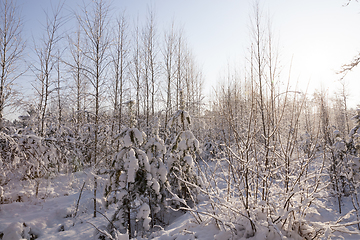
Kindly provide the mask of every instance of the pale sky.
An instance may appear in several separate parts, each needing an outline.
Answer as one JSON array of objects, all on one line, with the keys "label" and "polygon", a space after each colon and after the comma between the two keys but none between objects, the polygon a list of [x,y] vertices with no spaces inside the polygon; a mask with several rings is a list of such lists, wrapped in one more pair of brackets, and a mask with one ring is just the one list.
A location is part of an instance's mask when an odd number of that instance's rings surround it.
[{"label": "pale sky", "polygon": [[[293,58],[291,77],[293,86],[299,80],[301,90],[305,89],[308,82],[310,82],[309,93],[322,87],[328,90],[330,95],[341,86],[335,82],[341,77],[334,73],[340,69],[341,65],[350,61],[360,50],[360,32],[358,27],[360,23],[360,4],[355,1],[346,7],[343,6],[348,0],[264,0],[259,2],[265,15],[270,15],[275,36],[279,40],[280,62],[286,72]],[[154,5],[157,25],[161,38],[164,30],[168,29],[173,19],[178,26],[182,26],[189,45],[202,70],[206,84],[205,94],[209,93],[221,73],[226,68],[228,63],[243,62],[249,47],[249,22],[254,1],[248,0],[113,0],[113,14],[124,9],[131,20],[139,15],[140,20],[146,17],[148,5]],[[17,0],[23,8],[23,13],[27,38],[31,40],[31,36],[36,37],[41,26],[40,22],[45,20],[43,10],[50,7],[50,2],[58,3],[58,0]],[[350,101],[352,108],[360,103],[360,69],[356,70],[345,77],[350,93]],[[70,10],[82,5],[83,0],[67,0],[65,9]],[[287,71],[284,77],[288,77]]]}]

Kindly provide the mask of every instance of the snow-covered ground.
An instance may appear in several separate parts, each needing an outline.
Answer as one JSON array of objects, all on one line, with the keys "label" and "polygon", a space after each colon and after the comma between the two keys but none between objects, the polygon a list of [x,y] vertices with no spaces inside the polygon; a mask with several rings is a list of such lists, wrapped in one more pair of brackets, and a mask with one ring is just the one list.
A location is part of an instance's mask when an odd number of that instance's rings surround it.
[{"label": "snow-covered ground", "polygon": [[75,219],[73,216],[82,185],[87,177],[85,173],[79,172],[80,173],[59,176],[40,185],[40,190],[37,199],[35,196],[33,190],[19,187],[15,188],[10,191],[6,189],[4,192],[5,198],[11,198],[16,199],[20,196],[24,200],[21,202],[15,202],[0,205],[0,230],[3,234],[3,239],[20,239],[21,235],[26,238],[31,239],[30,235],[35,235],[40,239],[90,239],[94,232],[94,228],[91,223],[97,226],[104,224],[104,220],[106,221],[103,217],[93,218],[91,214],[92,202],[92,192],[89,185],[85,185],[80,201],[78,213]]},{"label": "snow-covered ground", "polygon": [[[35,196],[34,190],[31,186],[18,182],[11,185],[4,189],[4,199],[10,203],[0,204],[0,239],[6,240],[29,239],[45,239],[49,240],[74,239],[95,239],[96,229],[107,224],[107,220],[104,216],[110,217],[112,209],[106,210],[102,207],[101,194],[97,195],[100,214],[95,219],[93,216],[93,195],[91,179],[92,175],[86,172],[79,172],[66,175],[64,174],[40,183],[38,197]],[[179,240],[202,239],[232,239],[231,232],[220,232],[213,222],[209,220],[206,216],[202,216],[203,222],[199,223],[194,219],[190,213],[182,214],[175,214],[173,213],[169,219],[170,225],[163,229],[159,227],[151,235],[139,237],[137,239]],[[317,202],[316,209],[310,217],[315,225],[317,223],[327,226],[334,225],[337,220],[353,209],[351,199],[344,199],[342,208],[344,214],[339,214],[337,210],[337,202],[333,201],[329,198]],[[351,235],[340,232],[334,232],[334,236],[330,239],[347,239],[352,240],[359,239],[359,235]],[[357,217],[352,213],[337,224],[355,221]],[[255,236],[247,239],[257,240],[261,240],[265,239],[265,234],[256,234]],[[79,203],[77,213],[75,217],[76,207],[84,181],[85,183]],[[199,203],[200,209],[207,206],[200,206],[203,202]],[[278,236],[271,239],[280,239]],[[355,229],[355,225],[349,229]],[[235,239],[244,239],[240,237]]]},{"label": "snow-covered ground", "polygon": [[[37,199],[34,190],[20,185],[11,189],[4,189],[4,199],[16,199],[22,198],[20,202],[13,202],[0,205],[0,239],[6,240],[25,239],[45,239],[49,240],[70,239],[93,239],[96,232],[97,231],[94,226],[99,227],[107,224],[107,219],[100,214],[95,218],[93,218],[93,195],[92,186],[89,180],[89,174],[83,172],[79,172],[74,174],[62,175],[41,184]],[[195,223],[190,214],[182,214],[176,219],[170,219],[173,223],[165,229],[157,231],[151,234],[150,238],[159,239],[211,239],[219,232],[212,226],[201,226]],[[82,186],[85,181],[86,183],[79,202],[78,214],[74,218],[74,215]],[[99,194],[98,198],[100,210],[106,217],[107,213],[102,207],[101,198]]]}]

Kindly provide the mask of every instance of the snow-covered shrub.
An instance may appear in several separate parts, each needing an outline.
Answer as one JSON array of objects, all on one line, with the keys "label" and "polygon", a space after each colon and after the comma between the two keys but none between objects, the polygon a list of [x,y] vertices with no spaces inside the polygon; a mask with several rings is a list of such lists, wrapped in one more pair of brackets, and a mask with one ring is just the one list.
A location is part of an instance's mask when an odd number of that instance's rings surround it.
[{"label": "snow-covered shrub", "polygon": [[225,157],[225,149],[226,149],[225,145],[212,140],[206,140],[204,144],[201,156],[202,156],[203,159],[209,160],[220,159]]},{"label": "snow-covered shrub", "polygon": [[111,129],[108,125],[104,124],[99,125],[96,129],[95,124],[89,124],[91,123],[82,125],[74,139],[70,139],[73,145],[71,147],[73,153],[71,162],[74,168],[74,171],[76,171],[95,164],[95,131],[98,132],[97,136],[96,159],[98,167],[99,168],[98,162],[101,161],[101,166],[106,166],[110,165],[111,157],[114,152],[111,148],[110,140],[111,132],[110,134]]},{"label": "snow-covered shrub", "polygon": [[300,147],[305,154],[310,156],[313,149],[314,145],[312,142],[310,134],[306,132],[301,136],[300,137],[300,142],[299,140]]},{"label": "snow-covered shrub", "polygon": [[52,164],[53,157],[54,155],[53,148],[49,148],[48,144],[45,144],[46,140],[44,138],[33,135],[18,135],[14,137],[16,137],[18,141],[19,146],[23,154],[26,161],[26,171],[23,179],[28,179],[30,180],[44,177],[46,174],[50,174],[50,170],[49,168]]},{"label": "snow-covered shrub", "polygon": [[81,129],[78,136],[78,141],[77,152],[81,154],[82,155],[80,159],[75,159],[80,163],[78,164],[91,165],[93,159],[94,153],[94,143],[95,129],[96,131],[94,124],[85,124]]},{"label": "snow-covered shrub", "polygon": [[355,121],[355,125],[350,132],[349,136],[350,138],[350,143],[352,143],[357,151],[358,150],[360,149],[360,109],[357,109],[356,115],[351,118]]},{"label": "snow-covered shrub", "polygon": [[36,230],[36,227],[29,226],[25,223],[17,222],[13,222],[4,230],[2,239],[5,240],[14,240],[31,239],[35,239],[39,237],[39,232],[37,228]]},{"label": "snow-covered shrub", "polygon": [[[309,216],[320,217],[317,208],[322,207],[323,203],[317,199],[327,196],[326,189],[327,184],[324,177],[325,169],[318,166],[323,166],[325,160],[319,159],[319,162],[315,162],[315,158],[305,159],[292,157],[291,174],[288,185],[288,190],[283,186],[286,172],[284,164],[277,167],[269,177],[265,178],[265,173],[260,171],[260,167],[254,151],[247,152],[250,156],[248,162],[232,150],[233,162],[227,159],[219,160],[207,163],[205,162],[199,175],[204,186],[200,189],[202,202],[201,207],[196,206],[191,209],[197,221],[205,224],[213,223],[223,232],[228,232],[233,239],[245,239],[253,237],[257,239],[306,239],[316,239],[323,226],[314,225],[309,220]],[[267,193],[265,186],[271,185]]]},{"label": "snow-covered shrub", "polygon": [[41,119],[39,113],[33,105],[30,105],[26,115],[23,115],[19,116],[19,122],[17,122],[18,134],[38,134],[39,130],[38,128],[39,124],[39,120]]},{"label": "snow-covered shrub", "polygon": [[27,180],[27,181],[35,183],[36,198],[38,196],[38,192],[40,184],[43,178],[51,173],[48,168],[49,164],[49,160],[45,155],[47,149],[46,148],[43,143],[43,138],[33,135],[23,135],[18,137],[19,145],[26,161],[26,164],[24,165],[25,171],[23,178],[23,180]]},{"label": "snow-covered shrub", "polygon": [[58,173],[66,173],[76,171],[78,164],[75,160],[81,156],[77,156],[76,150],[77,140],[74,132],[71,128],[64,125],[59,126],[51,125],[46,132],[46,136],[47,142],[51,142],[53,147],[56,154],[55,158],[55,162],[57,169],[56,169]]},{"label": "snow-covered shrub", "polygon": [[[302,104],[295,101],[288,105],[285,101],[279,111],[285,113],[280,117],[272,115],[267,100],[264,109],[259,108],[258,92],[253,92],[248,104],[244,106],[243,112],[248,112],[248,116],[241,116],[237,112],[227,111],[231,106],[222,106],[218,116],[218,121],[224,124],[220,136],[226,145],[224,158],[209,162],[205,161],[201,162],[198,176],[201,180],[202,186],[199,190],[200,192],[201,206],[195,206],[189,209],[197,221],[202,224],[214,224],[223,232],[230,233],[228,238],[239,239],[253,238],[253,239],[315,239],[320,236],[324,226],[313,225],[309,216],[321,217],[316,208],[324,205],[319,199],[328,197],[327,190],[329,179],[326,173],[328,160],[317,148],[316,135],[313,141],[300,130],[302,126],[299,121],[302,110],[298,107]],[[303,136],[302,140],[299,136]]]},{"label": "snow-covered shrub", "polygon": [[0,132],[0,186],[2,186],[6,184],[9,180],[15,176],[15,177],[19,177],[20,176],[16,176],[16,172],[19,171],[20,163],[22,159],[22,154],[19,148],[18,144],[13,138],[6,134],[2,132]]}]

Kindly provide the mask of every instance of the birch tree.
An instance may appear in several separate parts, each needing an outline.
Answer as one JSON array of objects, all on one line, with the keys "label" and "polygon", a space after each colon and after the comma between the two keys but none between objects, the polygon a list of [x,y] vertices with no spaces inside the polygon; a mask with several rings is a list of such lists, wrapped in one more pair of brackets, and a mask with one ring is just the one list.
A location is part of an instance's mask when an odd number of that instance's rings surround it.
[{"label": "birch tree", "polygon": [[[124,13],[116,20],[115,27],[115,35],[114,42],[112,50],[111,59],[113,71],[113,81],[111,85],[112,89],[113,99],[113,114],[114,120],[113,129],[116,123],[117,126],[116,130],[120,131],[122,122],[123,106],[124,93],[125,75],[129,65],[128,57],[129,51],[129,45],[127,33],[128,25]],[[114,122],[117,120],[117,123]]]},{"label": "birch tree", "polygon": [[150,8],[149,12],[146,26],[144,27],[142,39],[143,43],[144,68],[144,74],[145,96],[145,104],[146,123],[147,127],[149,126],[150,116],[154,116],[155,112],[155,99],[157,83],[158,71],[158,67],[157,56],[158,52],[157,45],[157,38],[155,20],[155,14]]},{"label": "birch tree", "polygon": [[[139,119],[140,115],[140,111],[141,85],[142,72],[141,59],[141,49],[140,38],[139,21],[135,22],[135,26],[133,38],[133,44],[132,55],[131,57],[132,61],[130,72],[133,85],[135,89],[136,100],[135,113],[137,119]],[[138,127],[140,122],[138,120]]]},{"label": "birch tree", "polygon": [[14,82],[23,74],[23,70],[20,67],[20,63],[25,46],[25,42],[22,38],[22,22],[19,10],[19,8],[13,0],[3,0],[0,4],[0,68],[1,73],[0,78],[0,131],[3,127],[3,122],[4,108],[10,104],[14,104],[11,100],[15,93]]},{"label": "birch tree", "polygon": [[[69,59],[65,63],[69,68],[69,72],[72,83],[72,90],[74,98],[73,100],[75,111],[75,120],[78,128],[84,120],[84,112],[86,108],[86,90],[88,84],[85,77],[84,64],[85,64],[84,59],[84,52],[83,54],[84,43],[82,37],[80,25],[78,25],[77,30],[71,35],[75,37],[68,37],[68,41],[69,47],[68,47],[70,55]],[[77,128],[77,132],[79,129]]]},{"label": "birch tree", "polygon": [[57,63],[59,59],[56,55],[56,46],[63,37],[59,31],[64,22],[64,20],[61,15],[61,11],[64,5],[60,3],[57,7],[53,7],[51,13],[51,17],[47,11],[46,14],[46,19],[45,32],[41,39],[37,45],[35,45],[35,50],[38,60],[38,65],[33,65],[33,68],[36,75],[36,80],[34,86],[36,92],[39,97],[38,109],[40,114],[40,124],[39,129],[40,135],[44,135],[45,128],[46,122],[46,113],[47,113],[50,95],[54,90],[55,79],[54,78],[53,73],[56,69]]},{"label": "birch tree", "polygon": [[176,74],[176,61],[175,63],[176,57],[176,35],[174,31],[174,24],[172,24],[171,29],[167,32],[165,32],[164,36],[164,40],[162,53],[163,57],[163,66],[165,74],[165,90],[166,100],[165,107],[165,128],[171,114],[173,107],[174,104],[172,100],[173,87]]},{"label": "birch tree", "polygon": [[94,112],[95,124],[94,155],[93,163],[96,165],[98,160],[98,128],[101,104],[101,98],[105,92],[103,92],[105,85],[105,77],[109,62],[109,57],[108,52],[110,45],[110,39],[107,27],[109,23],[109,6],[106,1],[102,0],[94,1],[92,6],[85,6],[82,10],[82,15],[77,15],[77,18],[84,34],[85,39],[87,43],[86,49],[82,50],[87,64],[83,66],[83,68],[93,90],[92,96],[95,103]]},{"label": "birch tree", "polygon": [[[84,56],[88,64],[84,68],[85,71],[93,90],[92,96],[95,103],[94,114],[95,121],[94,124],[94,131],[93,154],[94,152],[92,162],[95,169],[99,160],[99,126],[101,102],[101,98],[103,95],[103,89],[105,86],[105,77],[107,68],[109,64],[109,59],[108,52],[110,44],[110,39],[107,27],[109,23],[109,17],[110,7],[106,1],[102,0],[93,1],[92,9],[85,5],[82,11],[82,15],[77,16],[78,21],[84,33],[87,43],[86,50],[84,50]],[[94,212],[93,216],[96,217],[97,207],[96,208],[97,179],[96,174],[94,177]]]}]

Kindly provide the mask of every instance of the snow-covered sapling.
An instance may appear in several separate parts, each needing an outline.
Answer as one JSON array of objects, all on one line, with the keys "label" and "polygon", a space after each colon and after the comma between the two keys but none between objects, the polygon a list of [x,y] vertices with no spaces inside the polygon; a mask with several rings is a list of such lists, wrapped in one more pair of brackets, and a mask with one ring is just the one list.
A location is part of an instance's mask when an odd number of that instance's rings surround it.
[{"label": "snow-covered sapling", "polygon": [[148,139],[147,143],[145,144],[144,149],[146,153],[149,160],[151,172],[152,179],[148,181],[148,186],[150,186],[149,192],[150,192],[149,200],[149,204],[153,214],[155,214],[162,210],[160,208],[165,206],[166,193],[165,190],[165,185],[167,181],[167,175],[168,171],[163,161],[164,156],[166,152],[166,148],[163,140],[159,137],[158,133],[159,125],[159,121],[157,117],[154,122],[152,137]]},{"label": "snow-covered sapling", "polygon": [[188,200],[192,199],[195,188],[192,186],[198,184],[198,179],[194,168],[196,159],[196,154],[199,153],[199,142],[194,136],[190,129],[191,120],[188,112],[184,110],[184,104],[182,96],[182,90],[180,90],[181,101],[180,108],[170,120],[169,125],[174,131],[173,139],[171,139],[171,145],[167,154],[167,164],[169,171],[168,178],[172,192],[180,197]]},{"label": "snow-covered sapling", "polygon": [[[128,232],[130,238],[134,235],[136,222],[140,220],[148,221],[144,214],[140,215],[140,219],[133,219],[133,215],[140,211],[142,207],[149,199],[150,187],[154,184],[150,165],[146,153],[140,149],[140,147],[144,140],[145,134],[134,127],[134,122],[132,111],[133,101],[129,101],[128,103],[130,115],[130,127],[121,132],[118,136],[122,144],[122,148],[120,150],[114,157],[112,164],[112,171],[110,177],[110,181],[106,189],[105,198],[106,196],[108,205],[115,203],[117,204],[117,209],[111,220],[112,224],[109,225],[110,230],[113,226],[117,226],[122,233]],[[143,229],[147,230],[147,226]]]},{"label": "snow-covered sapling", "polygon": [[357,155],[359,156],[360,154],[360,109],[357,109],[357,114],[351,118],[355,121],[355,125],[353,128],[350,132],[349,137],[350,138],[349,143],[349,147],[355,150]]}]

